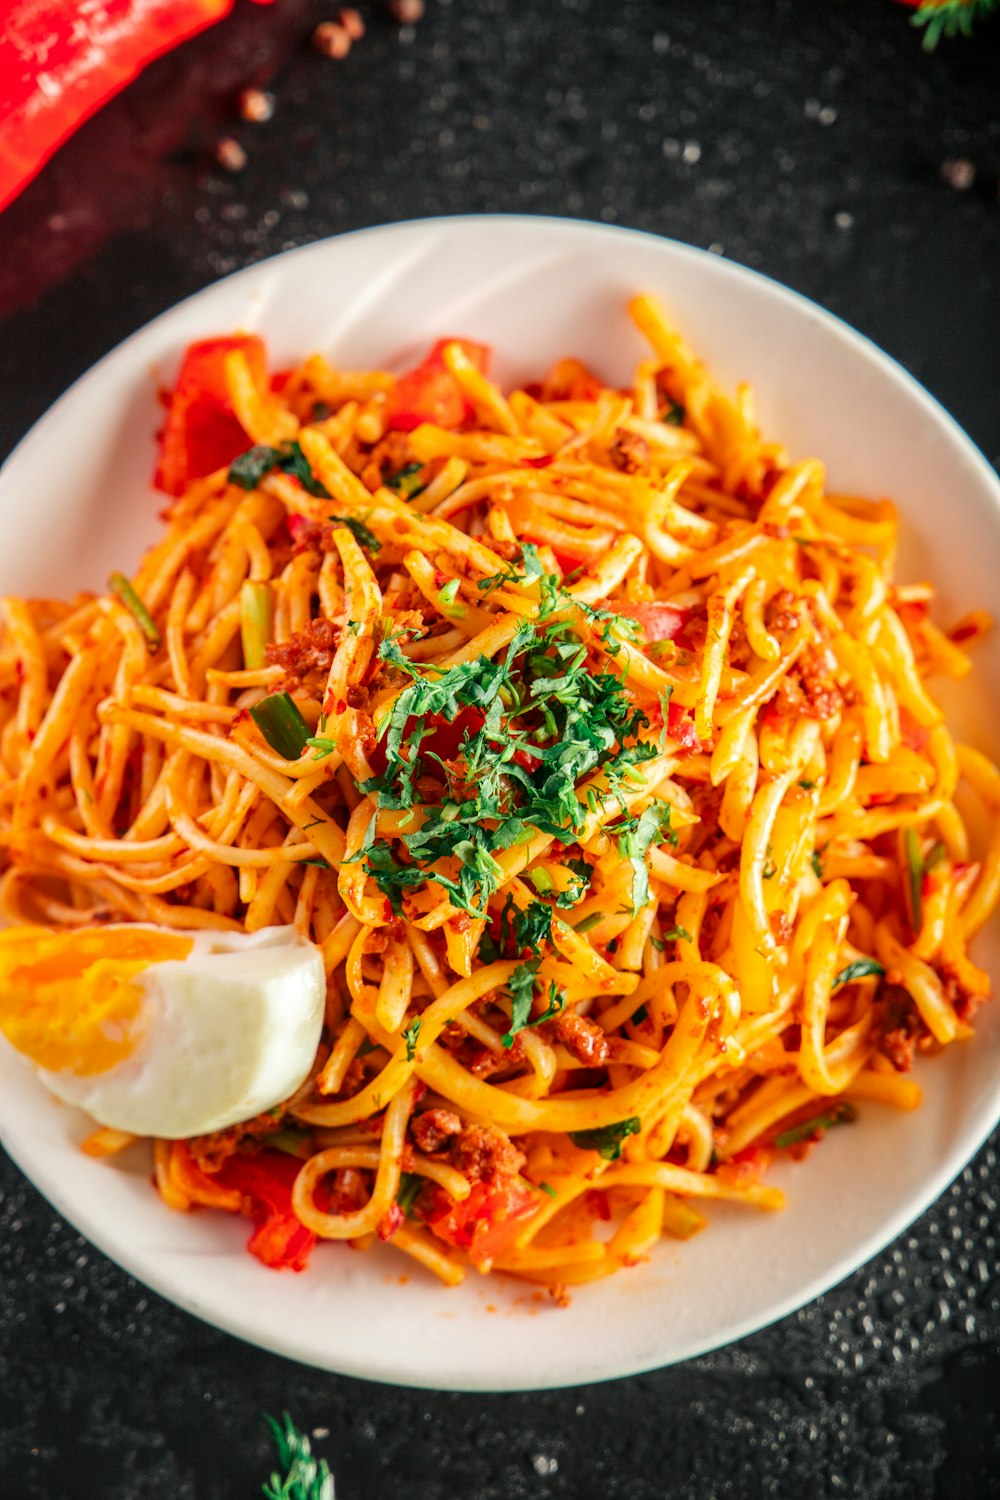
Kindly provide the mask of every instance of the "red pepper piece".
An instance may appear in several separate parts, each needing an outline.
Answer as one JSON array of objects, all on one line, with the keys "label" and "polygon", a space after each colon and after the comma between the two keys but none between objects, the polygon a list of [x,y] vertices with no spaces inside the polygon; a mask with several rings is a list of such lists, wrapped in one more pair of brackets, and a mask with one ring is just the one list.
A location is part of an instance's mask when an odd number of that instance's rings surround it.
[{"label": "red pepper piece", "polygon": [[249,438],[234,415],[225,386],[225,361],[228,354],[239,351],[245,355],[255,381],[263,387],[266,377],[266,351],[260,338],[251,335],[216,338],[192,344],[187,350],[169,404],[160,443],[160,456],[155,478],[157,486],[171,495],[179,495],[191,481],[204,476],[227,464],[249,446]]},{"label": "red pepper piece", "polygon": [[213,1180],[225,1188],[238,1190],[243,1196],[245,1213],[253,1219],[256,1227],[248,1242],[248,1250],[270,1268],[304,1271],[318,1237],[303,1225],[292,1209],[291,1192],[302,1162],[280,1152],[264,1150],[252,1156],[232,1156]]},{"label": "red pepper piece", "polygon": [[436,1235],[450,1245],[465,1249],[474,1264],[481,1265],[499,1257],[510,1247],[521,1231],[524,1222],[537,1211],[540,1201],[539,1195],[514,1177],[500,1182],[475,1184],[466,1200],[456,1203],[450,1199],[428,1216],[429,1226]]},{"label": "red pepper piece", "polygon": [[438,340],[420,364],[400,377],[389,398],[387,427],[391,429],[409,431],[425,423],[448,429],[456,428],[474,416],[474,409],[466,399],[459,384],[446,368],[442,352],[448,343],[459,343],[469,360],[484,374],[489,370],[490,347],[462,338],[444,338]]},{"label": "red pepper piece", "polygon": [[12,0],[5,6],[0,41],[0,97],[3,101],[4,127],[0,135],[0,208],[4,207],[34,177],[60,144],[105,102],[129,83],[150,61],[228,14],[234,0],[106,0],[82,8],[68,0]]},{"label": "red pepper piece", "polygon": [[671,700],[669,705],[666,729],[668,738],[681,748],[692,752],[700,749],[701,744],[696,731],[692,711]]}]

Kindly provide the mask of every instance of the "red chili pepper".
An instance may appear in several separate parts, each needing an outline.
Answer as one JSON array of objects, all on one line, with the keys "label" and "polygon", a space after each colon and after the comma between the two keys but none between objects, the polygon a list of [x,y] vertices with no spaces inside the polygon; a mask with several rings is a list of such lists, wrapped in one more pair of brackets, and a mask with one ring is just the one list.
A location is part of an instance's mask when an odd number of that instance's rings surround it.
[{"label": "red chili pepper", "polygon": [[555,459],[555,455],[549,454],[536,457],[525,458],[520,461],[520,466],[535,469],[544,469],[551,465]]},{"label": "red chili pepper", "polygon": [[276,1269],[304,1270],[318,1237],[303,1225],[292,1209],[291,1191],[302,1162],[281,1152],[265,1150],[251,1156],[232,1156],[212,1179],[223,1187],[239,1191],[244,1197],[244,1212],[254,1220],[256,1227],[248,1242],[247,1249],[269,1267]]},{"label": "red chili pepper", "polygon": [[458,343],[469,359],[484,375],[488,370],[491,351],[489,347],[463,338],[443,338],[438,340],[420,364],[400,377],[388,400],[388,429],[409,431],[426,422],[449,430],[474,417],[474,409],[466,399],[459,383],[446,368],[442,352],[448,343]]},{"label": "red chili pepper", "polygon": [[235,416],[227,392],[224,363],[228,354],[239,351],[245,355],[255,381],[263,387],[266,377],[266,350],[258,336],[237,336],[212,339],[192,344],[185,354],[175,387],[170,397],[165,424],[160,438],[160,455],[154,483],[171,495],[180,494],[192,480],[205,476],[226,465],[249,446],[249,438]]},{"label": "red chili pepper", "polygon": [[71,0],[7,0],[0,32],[0,97],[3,101],[3,128],[0,132],[0,208],[4,207],[34,177],[57,148],[79,125],[126,85],[153,59],[230,13],[234,0],[99,0],[84,7]]}]

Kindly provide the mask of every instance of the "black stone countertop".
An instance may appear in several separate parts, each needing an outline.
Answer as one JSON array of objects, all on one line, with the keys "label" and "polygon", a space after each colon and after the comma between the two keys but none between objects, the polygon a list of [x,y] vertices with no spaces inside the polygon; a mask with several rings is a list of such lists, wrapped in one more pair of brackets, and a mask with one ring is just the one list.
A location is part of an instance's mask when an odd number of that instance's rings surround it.
[{"label": "black stone countertop", "polygon": [[[444,212],[507,211],[567,214],[658,231],[757,267],[839,313],[903,362],[950,409],[994,462],[1000,454],[1000,19],[925,56],[905,10],[889,0],[429,0],[427,17],[410,29],[363,5],[369,32],[342,63],[312,54],[306,38],[334,5],[288,0],[265,10],[240,1],[234,18],[159,62],[73,139],[0,222],[0,451],[5,451],[78,373],[148,318],[225,272],[294,245],[361,225]],[[215,1500],[257,1495],[271,1456],[259,1413],[289,1408],[336,1470],[339,1500],[662,1500],[851,1497],[878,1500],[979,1500],[1000,1493],[1000,1226],[995,1139],[909,1233],[834,1291],[774,1328],[684,1366],[604,1386],[493,1398],[390,1390],[309,1371],[218,1334],[146,1291],[78,1237],[6,1161],[0,1162],[0,1494],[13,1500]],[[234,119],[233,94],[246,83],[267,84],[277,97],[273,121],[253,126]],[[235,135],[249,158],[239,175],[214,167],[210,150],[221,135]],[[943,160],[971,161],[976,183],[962,192],[940,180]]]}]

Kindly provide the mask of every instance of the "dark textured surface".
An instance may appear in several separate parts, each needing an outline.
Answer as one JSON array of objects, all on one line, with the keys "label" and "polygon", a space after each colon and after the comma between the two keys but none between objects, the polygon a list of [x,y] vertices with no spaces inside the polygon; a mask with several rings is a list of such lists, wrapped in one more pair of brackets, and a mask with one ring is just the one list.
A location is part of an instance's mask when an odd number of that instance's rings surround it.
[{"label": "dark textured surface", "polygon": [[[400,31],[369,9],[369,34],[344,64],[311,55],[303,38],[328,11],[306,0],[284,0],[272,11],[244,5],[230,22],[163,61],[80,133],[0,222],[0,300],[7,315],[0,344],[0,449],[10,446],[71,379],[141,322],[227,270],[315,237],[393,218],[479,209],[565,213],[658,230],[763,269],[841,314],[901,360],[941,398],[995,462],[1000,454],[1000,110],[1000,25],[925,57],[904,11],[889,0],[694,0],[660,5],[653,0],[432,0],[419,28]],[[389,1391],[306,1371],[204,1327],[138,1286],[67,1228],[7,1161],[0,1164],[0,1491],[16,1500],[225,1500],[257,1494],[270,1457],[258,1413],[289,1407],[334,1465],[341,1500],[518,1500],[518,1496],[631,1500],[846,1496],[877,1500],[981,1500],[1000,1493],[1000,1219],[995,1151],[987,1148],[932,1211],[892,1248],[810,1308],[733,1348],[662,1373],[581,1391],[491,1398]],[[278,110],[269,125],[233,124],[230,97],[243,82],[271,79]],[[235,133],[250,155],[245,173],[229,177],[206,162],[218,134]],[[972,190],[957,194],[937,177],[942,159],[967,156],[979,174]]]}]

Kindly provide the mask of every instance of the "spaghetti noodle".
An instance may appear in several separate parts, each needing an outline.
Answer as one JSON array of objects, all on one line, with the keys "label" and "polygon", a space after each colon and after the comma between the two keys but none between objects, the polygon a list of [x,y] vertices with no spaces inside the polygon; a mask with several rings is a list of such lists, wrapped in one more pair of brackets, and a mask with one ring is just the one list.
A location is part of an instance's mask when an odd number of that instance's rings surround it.
[{"label": "spaghetti noodle", "polygon": [[[927,680],[971,669],[963,645],[983,619],[947,635],[930,619],[931,585],[894,582],[897,519],[891,504],[828,493],[819,461],[796,462],[758,433],[750,390],[724,396],[649,297],[629,309],[652,349],[626,390],[607,387],[576,360],[561,360],[539,384],[505,394],[488,379],[483,346],[445,340],[408,376],[334,370],[318,355],[268,383],[259,340],[219,340],[191,351],[169,409],[159,479],[174,495],[164,533],[130,581],[116,574],[105,596],[2,602],[3,910],[9,919],[70,929],[108,920],[249,931],[290,923],[321,948],[329,983],[324,1034],[310,1078],[279,1110],[215,1136],[156,1144],[156,1181],[167,1204],[254,1212],[254,1249],[272,1264],[304,1265],[313,1237],[393,1245],[453,1285],[471,1263],[561,1290],[641,1261],[664,1234],[686,1238],[703,1226],[707,1199],[778,1209],[783,1195],[761,1180],[776,1151],[799,1155],[868,1099],[914,1108],[910,1060],[964,1038],[990,983],[966,952],[1000,895],[1000,775],[978,751],[954,743]],[[962,780],[989,817],[988,846],[976,854],[954,796]],[[133,1137],[102,1129],[88,1149],[110,1155]]]}]

